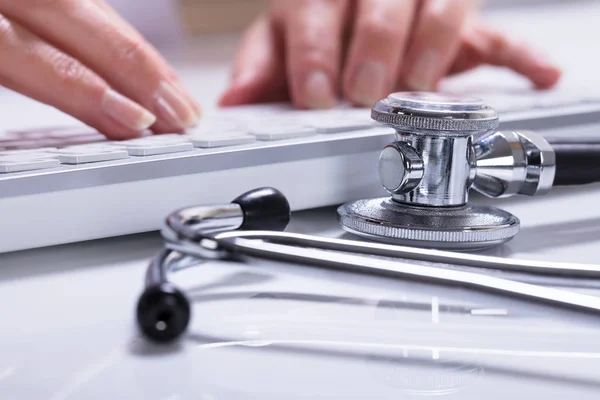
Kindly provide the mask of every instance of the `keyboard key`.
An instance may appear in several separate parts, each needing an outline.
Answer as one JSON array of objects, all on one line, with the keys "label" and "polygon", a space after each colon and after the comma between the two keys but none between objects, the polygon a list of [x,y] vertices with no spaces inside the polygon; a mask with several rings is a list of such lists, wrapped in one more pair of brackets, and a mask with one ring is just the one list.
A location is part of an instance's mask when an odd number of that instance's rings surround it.
[{"label": "keyboard key", "polygon": [[152,142],[161,143],[169,142],[170,143],[184,143],[188,141],[186,135],[180,134],[158,134],[150,136],[138,140],[143,140]]},{"label": "keyboard key", "polygon": [[245,121],[241,120],[235,122],[231,121],[217,121],[205,121],[201,122],[198,126],[189,131],[189,134],[194,136],[198,134],[208,134],[229,131],[235,131],[240,129],[238,125],[243,125]]},{"label": "keyboard key", "polygon": [[12,158],[8,158],[0,157],[0,173],[12,173],[29,171],[53,168],[61,166],[59,160],[55,159],[28,159],[20,160]]},{"label": "keyboard key", "polygon": [[147,138],[141,138],[114,142],[114,146],[120,146],[123,148],[134,148],[152,146],[163,146],[175,144],[186,143],[188,142],[188,140],[176,141],[172,139],[157,139],[153,137],[149,137]]},{"label": "keyboard key", "polygon": [[216,134],[211,134],[197,135],[190,137],[190,140],[195,147],[204,148],[210,148],[231,146],[251,143],[257,141],[254,135],[250,135],[243,131],[233,131]]},{"label": "keyboard key", "polygon": [[162,135],[155,135],[133,139],[111,142],[118,146],[128,147],[137,146],[159,145],[170,144],[174,144],[185,143],[189,142],[186,136],[178,134],[166,134]]},{"label": "keyboard key", "polygon": [[148,156],[184,152],[192,150],[194,148],[193,144],[189,142],[181,143],[149,143],[138,142],[126,145],[125,150],[132,156]]},{"label": "keyboard key", "polygon": [[265,117],[260,119],[249,120],[240,125],[240,128],[234,130],[259,131],[267,127],[287,127],[291,126],[295,128],[304,127],[302,128],[310,127],[310,124],[305,123],[304,119],[297,117],[291,117],[273,116],[269,117]]},{"label": "keyboard key", "polygon": [[18,157],[21,159],[29,158],[51,157],[53,156],[56,149],[58,148],[52,147],[45,147],[47,148],[42,148],[22,150],[14,150],[0,151],[0,158],[11,157]]},{"label": "keyboard key", "polygon": [[97,130],[83,126],[84,127],[79,127],[76,126],[72,127],[61,127],[57,128],[49,129],[45,131],[38,131],[43,134],[50,138],[63,139],[68,139],[74,137],[80,137],[84,136],[91,137],[103,136]]},{"label": "keyboard key", "polygon": [[375,125],[367,118],[345,118],[342,116],[339,118],[326,118],[319,120],[312,121],[311,126],[319,133],[337,133],[371,128]]},{"label": "keyboard key", "polygon": [[70,148],[60,149],[56,151],[60,162],[64,164],[79,164],[99,162],[111,161],[129,158],[129,154],[127,151],[115,149],[102,149],[100,148],[96,149],[82,146],[78,148]]},{"label": "keyboard key", "polygon": [[0,142],[9,141],[19,140],[21,137],[21,136],[13,132],[9,131],[0,131]]},{"label": "keyboard key", "polygon": [[[18,133],[20,134],[14,133],[12,136],[13,140],[40,140],[47,139],[48,137],[46,133],[42,132],[28,132],[26,133]],[[1,136],[0,140],[2,140]]]},{"label": "keyboard key", "polygon": [[283,125],[279,126],[275,125],[268,125],[261,128],[251,128],[248,133],[256,137],[256,139],[264,141],[270,141],[311,136],[317,133],[315,129],[301,125]]},{"label": "keyboard key", "polygon": [[56,140],[50,139],[43,139],[37,140],[33,139],[29,140],[4,141],[0,143],[3,148],[7,150],[30,150],[47,147],[56,147]]},{"label": "keyboard key", "polygon": [[[102,150],[106,151],[111,150],[123,150],[126,146],[122,142],[116,141],[105,141],[103,142],[89,143],[73,145],[61,148],[57,150],[82,150],[97,151]],[[57,151],[53,151],[54,153]]]}]

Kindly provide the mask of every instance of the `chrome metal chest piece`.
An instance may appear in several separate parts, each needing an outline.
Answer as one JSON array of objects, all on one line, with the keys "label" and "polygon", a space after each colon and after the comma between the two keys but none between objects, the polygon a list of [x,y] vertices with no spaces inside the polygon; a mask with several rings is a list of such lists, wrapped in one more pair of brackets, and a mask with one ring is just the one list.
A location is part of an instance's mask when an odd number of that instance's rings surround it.
[{"label": "chrome metal chest piece", "polygon": [[395,128],[395,139],[383,149],[379,159],[379,174],[382,186],[390,193],[390,197],[357,201],[343,205],[338,210],[340,224],[347,231],[373,240],[413,246],[457,250],[473,250],[498,245],[511,239],[519,232],[520,222],[518,218],[499,208],[469,204],[469,191],[474,190],[491,198],[504,198],[516,195],[534,196],[547,193],[553,185],[555,173],[555,154],[550,144],[541,136],[533,132],[498,131],[499,119],[497,112],[477,98],[468,98],[442,94],[406,92],[393,94],[377,103],[372,110],[372,118],[376,121]]}]

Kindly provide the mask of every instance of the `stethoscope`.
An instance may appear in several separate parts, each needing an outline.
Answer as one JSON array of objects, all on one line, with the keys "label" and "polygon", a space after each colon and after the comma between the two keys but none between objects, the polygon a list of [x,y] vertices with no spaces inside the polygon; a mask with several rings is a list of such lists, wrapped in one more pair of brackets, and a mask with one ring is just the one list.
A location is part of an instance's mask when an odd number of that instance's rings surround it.
[{"label": "stethoscope", "polygon": [[468,193],[471,188],[491,198],[503,198],[519,194],[533,196],[547,193],[553,186],[582,184],[596,181],[596,176],[573,172],[586,161],[586,143],[579,141],[551,142],[534,132],[497,132],[498,118],[495,110],[477,99],[457,98],[448,95],[410,92],[393,94],[376,104],[372,111],[372,119],[396,129],[395,140],[382,151],[379,161],[379,174],[383,187],[390,193],[389,197],[350,202],[337,208],[341,228],[365,241],[330,238],[284,232],[291,219],[291,210],[285,195],[274,188],[260,188],[244,193],[228,204],[197,206],[177,210],[168,216],[162,230],[166,248],[152,260],[147,271],[144,290],[137,304],[137,323],[144,337],[162,343],[176,341],[187,329],[191,316],[190,303],[183,291],[169,281],[169,274],[180,269],[187,259],[244,261],[253,258],[387,277],[469,288],[585,312],[600,313],[600,298],[476,273],[408,263],[397,259],[421,261],[552,276],[600,278],[600,265],[514,260],[466,253],[462,251],[493,247],[511,240],[519,232],[520,222],[514,215],[495,207],[469,204]]}]

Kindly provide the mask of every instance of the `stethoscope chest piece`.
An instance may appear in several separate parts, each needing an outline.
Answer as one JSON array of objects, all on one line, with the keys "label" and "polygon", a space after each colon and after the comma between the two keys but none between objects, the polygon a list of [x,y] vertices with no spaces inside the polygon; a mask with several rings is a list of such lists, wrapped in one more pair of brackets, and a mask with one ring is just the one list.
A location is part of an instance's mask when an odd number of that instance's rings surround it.
[{"label": "stethoscope chest piece", "polygon": [[482,249],[505,243],[518,234],[520,227],[519,218],[497,207],[470,204],[468,196],[471,189],[493,198],[502,198],[520,194],[532,196],[548,192],[553,183],[555,171],[555,157],[551,146],[540,136],[532,132],[498,132],[499,119],[495,110],[476,98],[440,94],[407,92],[393,94],[377,103],[372,110],[372,119],[395,129],[395,137],[383,150],[379,158],[379,180],[391,197],[354,201],[338,208],[338,217],[342,228],[355,235],[381,242],[403,245],[454,250]]},{"label": "stethoscope chest piece", "polygon": [[395,202],[390,198],[378,198],[361,200],[343,205],[338,210],[340,223],[346,231],[368,239],[397,245],[467,251],[483,249],[504,243],[512,239],[519,232],[520,222],[517,217],[499,208],[467,204],[461,207],[444,208],[409,206]]}]

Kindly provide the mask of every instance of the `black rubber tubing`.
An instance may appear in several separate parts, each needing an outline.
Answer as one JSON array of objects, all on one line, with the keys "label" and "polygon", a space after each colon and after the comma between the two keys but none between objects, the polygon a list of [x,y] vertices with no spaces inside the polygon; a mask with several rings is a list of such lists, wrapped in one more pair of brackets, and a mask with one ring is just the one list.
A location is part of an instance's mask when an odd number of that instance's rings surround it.
[{"label": "black rubber tubing", "polygon": [[568,186],[590,184],[600,182],[600,137],[596,138],[549,138],[548,140],[555,152],[556,156],[556,172],[554,182],[554,186]]}]

